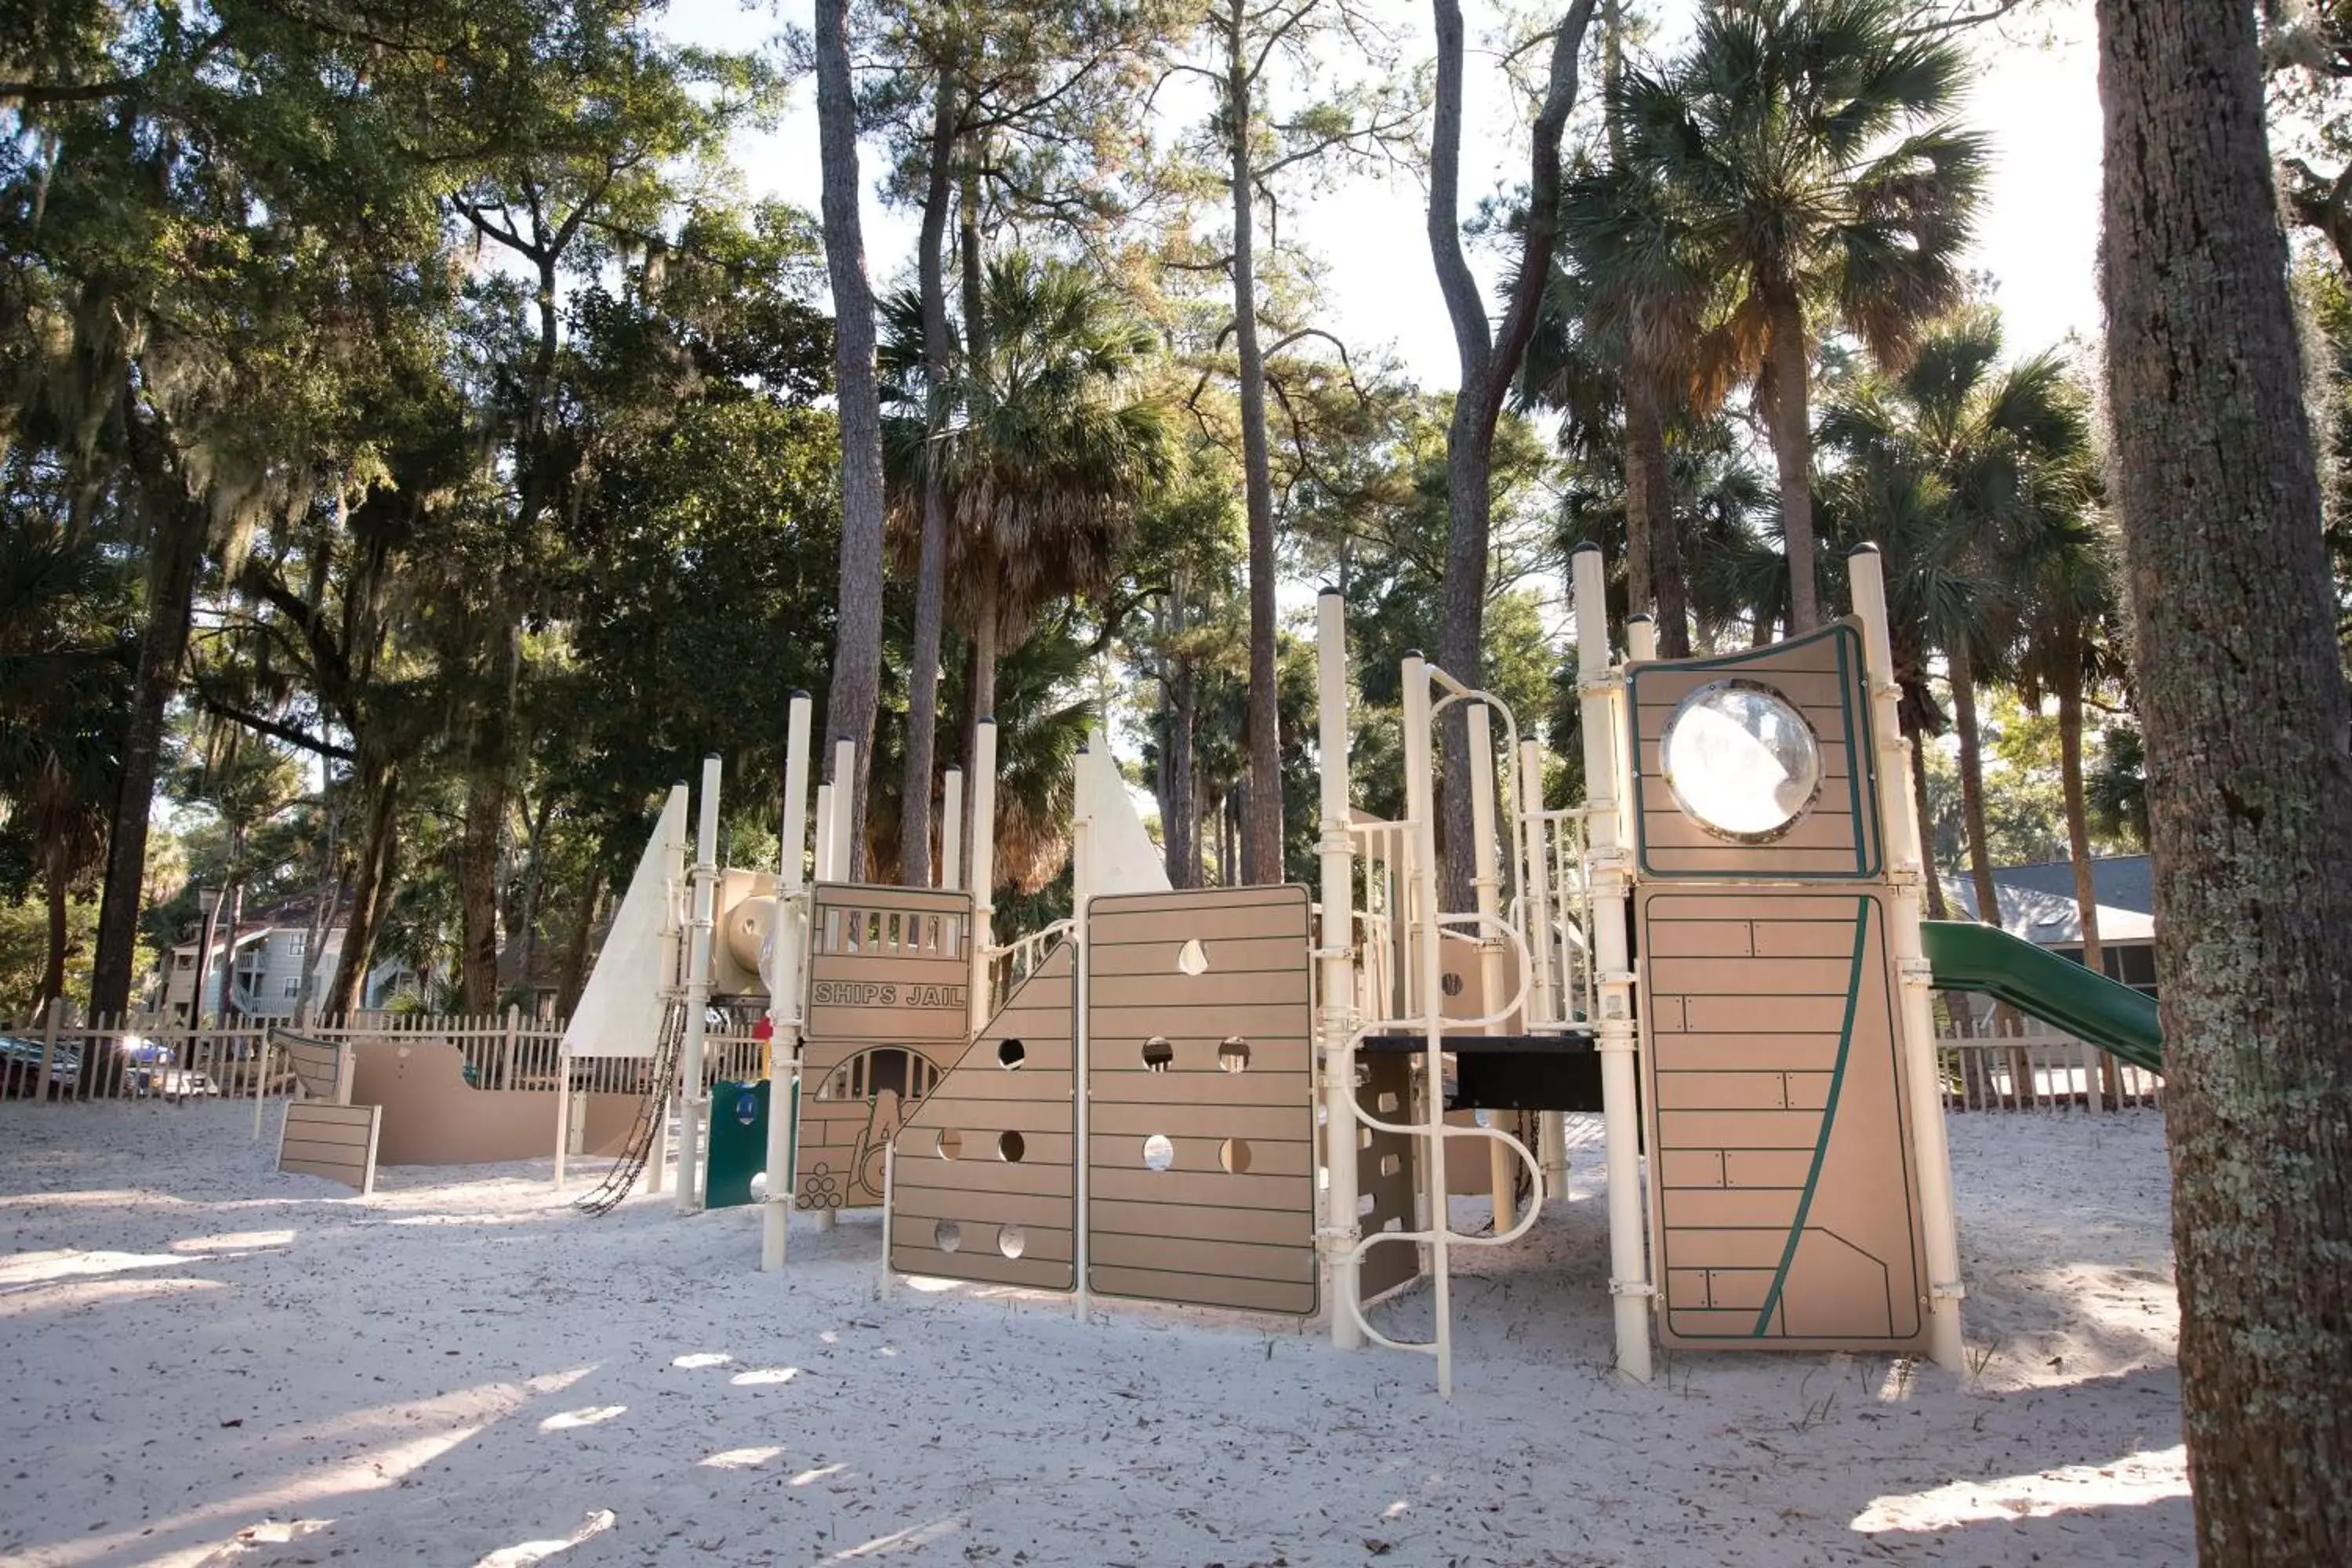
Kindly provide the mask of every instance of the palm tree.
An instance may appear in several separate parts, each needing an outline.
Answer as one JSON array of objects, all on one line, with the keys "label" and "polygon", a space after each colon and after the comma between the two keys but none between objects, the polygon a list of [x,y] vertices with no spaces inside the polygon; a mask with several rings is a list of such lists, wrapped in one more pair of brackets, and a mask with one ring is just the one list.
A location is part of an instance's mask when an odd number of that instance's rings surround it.
[{"label": "palm tree", "polygon": [[1920,741],[1939,727],[1926,672],[1931,650],[1944,657],[1956,724],[1971,876],[1979,919],[1999,923],[1987,835],[1978,683],[2011,670],[2032,622],[2070,613],[2053,602],[2058,584],[2080,603],[2095,536],[2087,521],[2095,500],[2095,467],[2086,401],[2054,350],[2000,369],[2001,333],[1997,313],[1981,308],[1961,312],[1929,331],[1900,374],[1866,373],[1845,389],[1825,413],[1820,438],[1843,459],[1828,488],[1839,532],[1880,543],[1888,570],[1897,679],[1905,684],[1906,728]]},{"label": "palm tree", "polygon": [[1655,185],[1706,268],[1731,289],[1724,321],[1726,352],[1755,382],[1779,469],[1791,630],[1808,629],[1820,622],[1811,489],[1808,318],[1836,320],[1888,366],[1901,363],[1918,324],[1952,307],[1963,293],[1958,255],[1968,240],[1985,172],[1984,142],[1948,121],[1969,75],[1968,55],[1958,45],[1917,33],[1901,0],[1759,0],[1706,8],[1690,47],[1662,72],[1627,72],[1621,97],[1627,174]]},{"label": "palm tree", "polygon": [[1173,472],[1174,451],[1166,404],[1143,380],[1156,353],[1156,337],[1099,276],[1017,251],[990,260],[982,293],[988,331],[985,358],[957,363],[952,400],[964,418],[933,443],[924,434],[919,300],[904,295],[888,302],[884,369],[893,383],[896,416],[886,423],[886,450],[895,479],[890,514],[901,557],[919,541],[924,464],[935,465],[944,477],[950,506],[947,561],[950,607],[974,644],[966,702],[967,724],[995,709],[1001,650],[1020,643],[1038,616],[1061,600],[1098,591],[1114,578],[1139,503]]},{"label": "palm tree", "polygon": [[67,960],[68,903],[75,888],[97,869],[104,856],[107,810],[120,782],[123,719],[136,653],[126,632],[128,607],[121,574],[100,547],[47,525],[27,510],[11,516],[0,532],[0,829],[22,840],[31,868],[46,884],[48,947],[36,1005],[47,1005],[63,995]]}]

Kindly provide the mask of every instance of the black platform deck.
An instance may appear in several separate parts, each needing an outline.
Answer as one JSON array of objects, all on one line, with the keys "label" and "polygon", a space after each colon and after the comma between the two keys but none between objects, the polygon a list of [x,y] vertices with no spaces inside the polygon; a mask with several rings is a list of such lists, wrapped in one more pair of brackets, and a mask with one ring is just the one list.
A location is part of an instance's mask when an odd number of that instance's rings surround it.
[{"label": "black platform deck", "polygon": [[[1456,1080],[1446,1099],[1446,1109],[1599,1111],[1601,1108],[1600,1060],[1592,1030],[1580,1029],[1559,1033],[1524,1035],[1446,1034],[1443,1050],[1455,1058]],[[1416,1055],[1426,1049],[1425,1036],[1382,1034],[1364,1037],[1358,1044],[1359,1052],[1376,1055]]]}]

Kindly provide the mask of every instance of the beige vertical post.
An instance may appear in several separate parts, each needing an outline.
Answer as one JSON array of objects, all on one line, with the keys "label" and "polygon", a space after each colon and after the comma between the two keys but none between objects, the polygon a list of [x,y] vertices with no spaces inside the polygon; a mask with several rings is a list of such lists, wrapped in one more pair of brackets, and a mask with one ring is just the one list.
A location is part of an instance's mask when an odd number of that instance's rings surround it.
[{"label": "beige vertical post", "polygon": [[1649,662],[1657,658],[1657,641],[1655,623],[1646,613],[1628,616],[1625,624],[1628,662]]},{"label": "beige vertical post", "polygon": [[1411,905],[1418,927],[1412,948],[1424,1039],[1423,1096],[1423,1183],[1433,1291],[1434,1342],[1441,1397],[1451,1397],[1449,1215],[1443,1083],[1444,1018],[1434,829],[1435,799],[1428,668],[1419,652],[1409,652],[1402,662],[1402,721]]},{"label": "beige vertical post", "polygon": [[1336,589],[1325,589],[1318,600],[1321,943],[1320,1066],[1323,1093],[1324,1212],[1318,1233],[1328,1283],[1332,1343],[1339,1350],[1359,1349],[1363,1342],[1353,1307],[1360,1289],[1351,1248],[1360,1237],[1357,1124],[1353,1109],[1355,1099],[1352,840],[1348,830],[1349,805],[1349,701],[1343,598]]},{"label": "beige vertical post", "polygon": [[[1521,742],[1517,803],[1526,824],[1523,908],[1528,924],[1527,949],[1532,970],[1528,1025],[1531,1030],[1539,1019],[1547,1024],[1565,1021],[1567,1008],[1553,983],[1554,949],[1549,826],[1544,812],[1545,758],[1539,742]],[[1538,1114],[1538,1159],[1542,1167],[1545,1200],[1556,1203],[1566,1201],[1565,1113],[1548,1110]]]},{"label": "beige vertical post", "polygon": [[1957,1221],[1930,998],[1932,973],[1924,952],[1921,913],[1924,861],[1920,828],[1912,810],[1910,743],[1901,734],[1882,565],[1876,546],[1864,543],[1849,554],[1851,597],[1863,623],[1873,722],[1882,763],[1877,771],[1880,810],[1889,860],[1889,939],[1901,983],[1899,1015],[1928,1264],[1930,1354],[1938,1365],[1955,1373],[1964,1370],[1966,1355],[1959,1305],[1964,1294],[1957,1237]]},{"label": "beige vertical post", "polygon": [[960,871],[963,773],[960,768],[950,767],[944,771],[940,857],[937,886],[943,889],[953,889],[962,886]]},{"label": "beige vertical post", "polygon": [[252,1138],[257,1142],[261,1135],[264,1118],[264,1097],[271,1035],[270,1028],[266,1025],[259,1029],[247,1058],[254,1077],[254,1114]]},{"label": "beige vertical post", "polygon": [[1586,545],[1572,556],[1573,595],[1578,637],[1582,731],[1587,779],[1586,875],[1593,928],[1586,934],[1592,952],[1597,1043],[1601,1060],[1605,1163],[1617,1371],[1638,1382],[1651,1377],[1650,1300],[1639,1149],[1634,987],[1626,928],[1631,879],[1621,836],[1620,694],[1622,676],[1610,663],[1603,559],[1597,546]]},{"label": "beige vertical post", "polygon": [[[59,1017],[65,1005],[63,996],[51,996],[44,1007],[43,1045],[32,1094],[37,1102],[47,1097],[59,1026]],[[85,1054],[85,1059],[96,1053],[96,1044],[94,1040]],[[80,1093],[78,1082],[75,1094]]]},{"label": "beige vertical post", "polygon": [[563,1188],[566,1177],[566,1165],[570,1138],[572,1099],[571,1085],[571,1056],[567,1046],[559,1041],[556,1072],[557,1096],[555,1144],[553,1158],[552,1186],[559,1193]]},{"label": "beige vertical post", "polygon": [[835,742],[833,838],[832,867],[835,880],[851,881],[857,863],[852,837],[857,818],[856,805],[849,793],[856,781],[856,742],[844,736]]},{"label": "beige vertical post", "polygon": [[506,1009],[504,1020],[501,1088],[510,1090],[520,1088],[518,1075],[518,1038],[520,1024],[520,1007],[511,1002]]},{"label": "beige vertical post", "polygon": [[675,1206],[680,1214],[695,1212],[702,1205],[698,1187],[701,1165],[703,1120],[709,1105],[704,1048],[709,993],[710,965],[718,868],[716,863],[721,759],[714,752],[704,759],[696,843],[696,860],[691,872],[692,909],[688,931],[685,1027],[680,1068],[683,1086],[679,1097],[678,1171]]},{"label": "beige vertical post", "polygon": [[820,883],[834,880],[837,878],[831,861],[835,841],[832,825],[834,813],[834,787],[829,784],[820,783],[815,789],[815,824],[814,862],[814,879]]},{"label": "beige vertical post", "polygon": [[1074,1314],[1085,1322],[1091,1308],[1088,1280],[1089,1253],[1090,1087],[1088,1081],[1089,1047],[1089,968],[1090,935],[1087,910],[1091,894],[1091,817],[1079,815],[1073,823],[1072,858],[1075,1026],[1073,1033],[1073,1091],[1076,1158],[1074,1168]]},{"label": "beige vertical post", "polygon": [[803,993],[808,910],[805,871],[811,699],[806,691],[794,691],[789,708],[783,813],[781,827],[780,897],[768,984],[772,1029],[761,1269],[772,1273],[784,1268],[795,1177],[793,1155],[806,1010]]},{"label": "beige vertical post", "polygon": [[[1483,1012],[1496,1012],[1507,989],[1505,947],[1498,932],[1501,917],[1499,849],[1496,835],[1494,755],[1488,703],[1472,699],[1466,704],[1473,827],[1472,842],[1474,901],[1479,918],[1476,933]],[[1498,1139],[1486,1139],[1490,1163],[1490,1185],[1494,1231],[1498,1237],[1517,1223],[1515,1190],[1518,1162],[1508,1145]],[[1484,1033],[1504,1033],[1501,1022],[1484,1025]]]},{"label": "beige vertical post", "polygon": [[971,976],[969,999],[971,1029],[975,1034],[987,1026],[992,1012],[991,983],[995,784],[997,736],[993,718],[984,716],[976,722],[971,786],[973,805],[971,841],[967,850],[968,888],[972,898],[972,921],[969,940]]},{"label": "beige vertical post", "polygon": [[[666,1004],[683,996],[684,922],[680,916],[676,881],[665,880],[664,924],[660,938],[660,972]],[[645,1175],[646,1190],[650,1194],[660,1194],[667,1179],[669,1117],[666,1112],[656,1117]],[[664,845],[664,864],[674,875],[686,865],[688,845],[682,837]],[[681,795],[688,787],[684,780],[673,784],[673,795]]]}]

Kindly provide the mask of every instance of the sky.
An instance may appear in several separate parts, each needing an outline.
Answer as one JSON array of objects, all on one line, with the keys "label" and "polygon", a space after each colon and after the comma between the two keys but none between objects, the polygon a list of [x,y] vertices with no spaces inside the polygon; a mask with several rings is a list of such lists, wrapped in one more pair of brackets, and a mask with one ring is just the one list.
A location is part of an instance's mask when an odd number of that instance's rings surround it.
[{"label": "sky", "polygon": [[[2044,0],[2025,20],[1974,31],[1968,39],[1984,67],[1962,121],[1990,136],[1994,166],[1969,264],[1993,275],[2012,354],[2037,353],[2073,333],[2095,342],[2100,326],[2095,280],[2101,139],[2095,47],[2087,5],[2079,0]],[[1353,178],[1294,210],[1287,234],[1316,256],[1329,310],[1328,323],[1357,353],[1390,349],[1408,374],[1428,390],[1448,390],[1459,381],[1452,336],[1425,240],[1424,191],[1415,178]],[[1481,194],[1521,178],[1527,153],[1494,60],[1474,51],[1500,12],[1489,0],[1469,0],[1471,48],[1462,184],[1465,210]],[[813,84],[795,82],[789,109],[773,132],[741,138],[737,166],[748,190],[816,209],[819,193]],[[673,0],[666,28],[677,41],[744,49],[773,34],[779,16],[806,26],[810,0],[745,5],[735,0]],[[869,151],[865,158],[867,262],[878,286],[907,271],[916,229],[912,212],[885,208],[870,189],[880,163]],[[1393,0],[1407,60],[1427,58],[1430,37],[1422,7]],[[1665,0],[1653,47],[1668,50],[1689,28],[1690,0]]]}]

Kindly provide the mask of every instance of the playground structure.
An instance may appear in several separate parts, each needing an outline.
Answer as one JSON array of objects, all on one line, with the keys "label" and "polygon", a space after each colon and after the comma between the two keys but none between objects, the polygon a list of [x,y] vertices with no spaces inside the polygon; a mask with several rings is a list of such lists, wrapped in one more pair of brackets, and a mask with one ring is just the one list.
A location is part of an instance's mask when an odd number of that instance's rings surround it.
[{"label": "playground structure", "polygon": [[[1081,1314],[1099,1296],[1328,1318],[1333,1342],[1428,1352],[1450,1391],[1452,1253],[1516,1241],[1565,1193],[1567,1112],[1602,1117],[1616,1370],[1646,1381],[1654,1342],[1669,1348],[1864,1350],[1962,1364],[1959,1261],[1928,989],[1970,985],[2153,1066],[2152,1004],[2108,980],[1984,927],[1956,933],[1921,919],[1921,863],[1875,552],[1852,556],[1853,617],[1775,644],[1718,658],[1660,660],[1643,618],[1612,655],[1598,551],[1574,557],[1585,801],[1546,807],[1547,757],[1502,703],[1412,654],[1402,662],[1404,817],[1373,821],[1351,807],[1343,605],[1320,599],[1320,903],[1296,886],[1171,889],[1099,735],[1078,763],[1071,921],[1001,947],[992,933],[993,724],[979,724],[970,853],[957,843],[961,775],[950,772],[939,888],[881,888],[845,882],[850,811],[820,786],[810,854],[808,700],[792,704],[781,870],[724,873],[715,864],[717,759],[706,763],[699,837],[680,916],[685,795],[675,791],[652,846],[581,1011],[604,984],[618,1010],[576,1028],[567,1051],[651,1056],[656,1087],[619,1174],[659,1167],[660,1099],[679,1092],[679,1208],[693,1209],[712,1100],[699,1050],[715,965],[764,1003],[772,1029],[766,1139],[762,1268],[783,1267],[789,1212],[882,1206],[885,1270],[1068,1293]],[[1469,736],[1472,909],[1443,908],[1436,848],[1436,729],[1457,710]],[[1426,1280],[1435,1334],[1417,1344],[1376,1331],[1366,1309]],[[1494,1209],[1488,1234],[1457,1231],[1448,1200],[1483,1178]],[[834,776],[855,776],[841,740]]]}]

